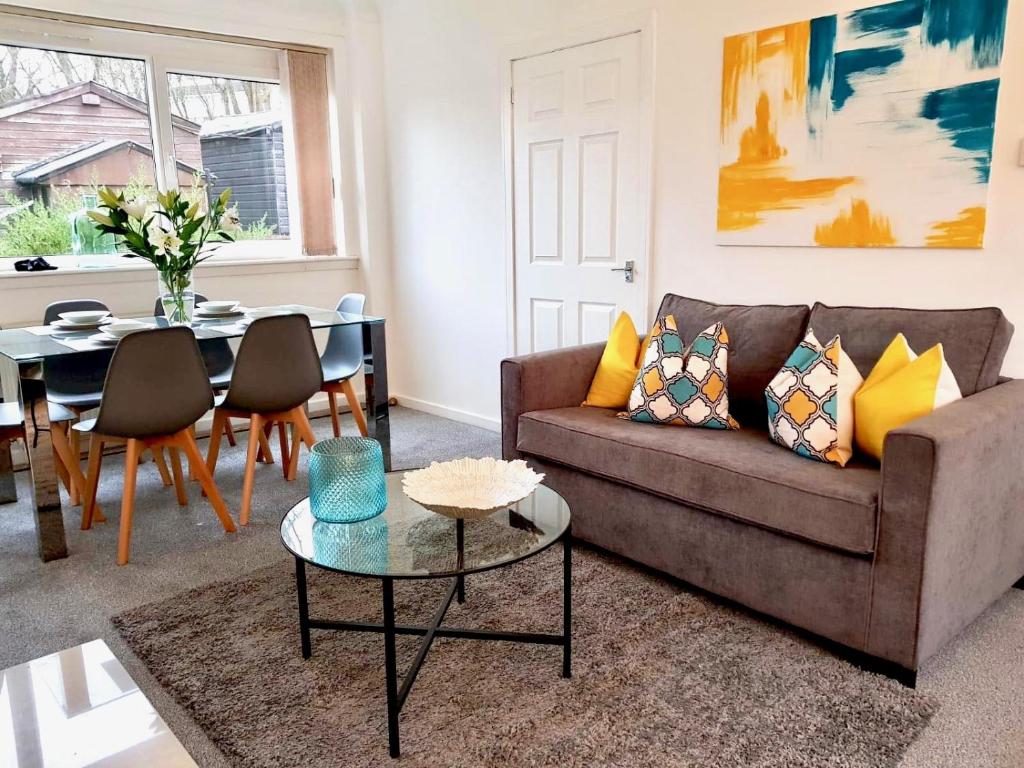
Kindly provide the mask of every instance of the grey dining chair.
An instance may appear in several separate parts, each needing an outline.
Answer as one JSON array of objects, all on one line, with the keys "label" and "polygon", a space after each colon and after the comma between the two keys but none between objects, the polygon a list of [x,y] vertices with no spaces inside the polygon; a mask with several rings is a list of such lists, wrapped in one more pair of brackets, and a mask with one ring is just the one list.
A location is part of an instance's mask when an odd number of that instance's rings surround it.
[{"label": "grey dining chair", "polygon": [[[84,412],[100,407],[104,382],[113,352],[109,350],[98,350],[65,357],[50,358],[44,361],[42,371],[48,401],[60,405],[73,412],[76,422]],[[110,310],[103,302],[92,299],[76,299],[54,302],[48,305],[44,312],[43,325],[49,325],[59,319],[62,313],[73,311]],[[154,461],[165,486],[171,486],[172,480],[162,451],[153,451]],[[73,430],[70,434],[70,450],[73,457],[81,457],[80,434]],[[75,489],[70,495],[72,505],[76,506],[81,503],[81,494]]]},{"label": "grey dining chair", "polygon": [[126,447],[117,561],[120,566],[128,563],[138,460],[143,448],[157,449],[167,448],[171,455],[179,503],[187,503],[184,479],[181,474],[178,452],[183,452],[196,473],[209,500],[225,531],[235,532],[235,525],[197,447],[191,428],[214,405],[214,397],[198,345],[191,328],[178,327],[137,332],[123,338],[115,350],[104,385],[104,393],[97,418],[76,424],[74,429],[91,435],[83,528],[89,529],[93,520],[104,445],[111,443],[124,443]]},{"label": "grey dining chair", "polygon": [[[234,362],[234,354],[227,339],[206,339],[199,341],[199,346],[208,374],[212,388],[215,394],[219,394],[227,390],[230,383]],[[158,297],[155,302],[153,313],[155,317],[165,317],[165,311],[161,301]],[[229,422],[227,428],[227,437],[230,445],[236,445],[234,432]],[[194,300],[197,305],[201,302],[207,301],[207,297],[202,294],[195,293]]]},{"label": "grey dining chair", "polygon": [[[47,403],[52,445],[57,474],[70,497],[74,494],[82,495],[85,491],[86,481],[79,462],[74,462],[68,435],[70,424],[78,418],[75,413],[56,403]],[[27,444],[28,438],[22,406],[16,402],[0,403],[0,444],[20,439]],[[95,514],[99,521],[106,520],[97,507]]]},{"label": "grey dining chair", "polygon": [[264,425],[290,424],[292,428],[292,443],[285,471],[285,479],[294,480],[301,441],[311,448],[315,441],[304,405],[320,388],[323,382],[319,358],[309,320],[304,314],[269,317],[253,321],[244,335],[238,351],[230,387],[216,408],[211,432],[207,466],[211,474],[215,471],[226,418],[249,419],[248,451],[243,484],[240,525],[248,525],[256,463],[262,449],[269,452]]},{"label": "grey dining chair", "polygon": [[[365,437],[368,433],[366,420],[350,380],[364,368],[363,328],[361,324],[341,326],[334,326],[330,329],[328,342],[321,359],[324,384],[320,390],[328,394],[329,406],[334,436],[339,437],[341,433],[337,402],[337,394],[344,394],[360,434]],[[343,314],[363,314],[365,303],[365,294],[350,293],[343,296],[337,306],[336,311]]]}]

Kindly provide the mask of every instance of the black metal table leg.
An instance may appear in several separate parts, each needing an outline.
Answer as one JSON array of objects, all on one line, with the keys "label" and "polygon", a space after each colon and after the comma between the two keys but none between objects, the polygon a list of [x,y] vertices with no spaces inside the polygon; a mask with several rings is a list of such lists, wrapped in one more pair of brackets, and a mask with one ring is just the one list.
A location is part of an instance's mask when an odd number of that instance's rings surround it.
[{"label": "black metal table leg", "polygon": [[296,583],[298,598],[301,644],[303,659],[309,659],[311,655],[311,647],[307,589],[305,562],[301,558],[295,557]]},{"label": "black metal table leg", "polygon": [[[461,571],[464,566],[464,520],[460,518],[456,520],[457,567]],[[457,602],[462,605],[465,601],[465,576],[461,574],[457,576]]]},{"label": "black metal table leg", "polygon": [[385,577],[382,581],[383,593],[383,612],[385,647],[385,661],[387,708],[389,740],[389,752],[392,759],[400,756],[399,726],[399,709],[395,639],[395,622],[393,584],[393,580]]},{"label": "black metal table leg", "polygon": [[385,336],[385,323],[363,323],[364,348],[371,364],[364,371],[366,417],[368,436],[377,440],[381,445],[384,461],[385,471],[391,471],[391,450],[388,383]]},{"label": "black metal table leg", "polygon": [[572,624],[571,609],[572,554],[572,548],[571,525],[563,535],[563,634],[564,638],[563,651],[563,669],[562,674],[563,678],[571,677]]}]

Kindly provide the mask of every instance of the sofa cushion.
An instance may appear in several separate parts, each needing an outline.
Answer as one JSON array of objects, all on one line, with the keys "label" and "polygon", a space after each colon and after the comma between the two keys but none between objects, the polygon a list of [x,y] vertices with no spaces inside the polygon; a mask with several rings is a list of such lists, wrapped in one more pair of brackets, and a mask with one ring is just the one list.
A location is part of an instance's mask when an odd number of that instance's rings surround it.
[{"label": "sofa cushion", "polygon": [[851,462],[845,469],[822,463],[810,462],[772,443],[765,432],[751,430],[725,431],[639,424],[616,418],[612,410],[573,407],[524,413],[519,419],[518,451],[755,525],[856,554],[869,554],[874,548],[880,470]]},{"label": "sofa cushion", "polygon": [[804,305],[790,306],[768,305],[751,306],[718,304],[666,293],[657,316],[674,315],[683,343],[690,344],[696,335],[715,322],[722,322],[729,336],[729,386],[730,412],[744,429],[767,430],[767,418],[764,390],[804,336],[810,309]]},{"label": "sofa cushion", "polygon": [[921,352],[942,342],[946,359],[956,378],[962,393],[965,397],[996,385],[1014,328],[999,308],[938,310],[856,307],[832,307],[816,302],[811,312],[810,325],[819,338],[831,338],[838,334],[842,336],[843,346],[863,374],[870,371],[894,337],[902,332],[913,349]]}]

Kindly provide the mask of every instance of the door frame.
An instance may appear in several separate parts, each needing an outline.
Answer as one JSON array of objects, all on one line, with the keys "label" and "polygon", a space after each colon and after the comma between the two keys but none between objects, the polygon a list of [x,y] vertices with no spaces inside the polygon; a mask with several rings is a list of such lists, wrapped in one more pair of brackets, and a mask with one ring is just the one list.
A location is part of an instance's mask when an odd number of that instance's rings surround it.
[{"label": "door frame", "polygon": [[651,213],[651,201],[653,197],[653,165],[655,54],[654,47],[656,15],[654,8],[609,18],[589,25],[503,46],[500,56],[502,121],[502,145],[504,172],[505,210],[504,234],[507,332],[506,344],[508,356],[516,355],[516,302],[514,160],[513,66],[516,61],[635,33],[640,35],[640,98],[639,133],[641,230],[643,234],[640,253],[636,259],[642,317],[633,319],[645,329],[650,325],[652,254],[653,221]]}]

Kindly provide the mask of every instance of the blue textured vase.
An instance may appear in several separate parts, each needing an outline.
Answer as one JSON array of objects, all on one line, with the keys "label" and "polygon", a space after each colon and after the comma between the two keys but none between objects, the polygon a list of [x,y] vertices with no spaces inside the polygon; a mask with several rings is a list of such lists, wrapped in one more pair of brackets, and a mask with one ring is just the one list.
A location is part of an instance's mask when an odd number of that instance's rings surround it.
[{"label": "blue textured vase", "polygon": [[313,517],[324,522],[347,523],[369,519],[384,511],[388,504],[382,450],[377,440],[360,437],[339,437],[318,442],[312,448],[309,461],[310,506]]},{"label": "blue textured vase", "polygon": [[389,562],[389,531],[386,517],[379,516],[359,524],[342,524],[319,521],[314,522],[312,530],[312,539],[315,553],[318,563],[326,564],[335,569],[365,573],[383,573],[387,571]]}]

